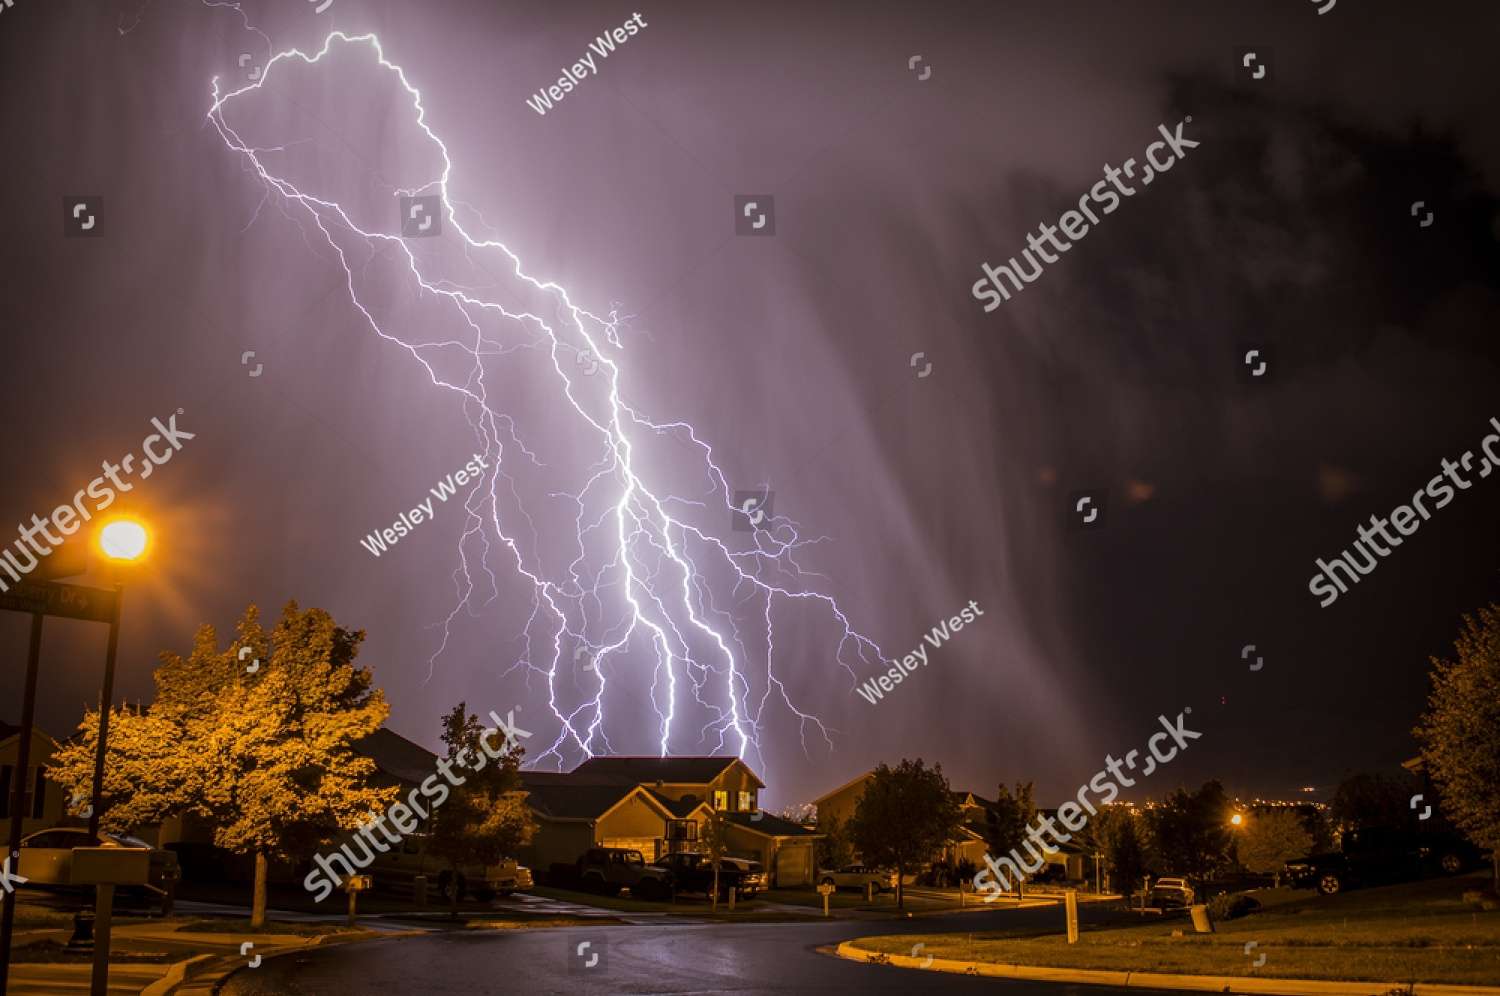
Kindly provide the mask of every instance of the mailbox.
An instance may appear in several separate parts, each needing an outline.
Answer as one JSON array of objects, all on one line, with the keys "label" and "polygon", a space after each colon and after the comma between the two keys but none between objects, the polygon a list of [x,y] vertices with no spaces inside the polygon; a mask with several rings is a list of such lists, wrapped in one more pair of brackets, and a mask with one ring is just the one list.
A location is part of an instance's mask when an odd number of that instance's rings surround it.
[{"label": "mailbox", "polygon": [[144,884],[149,881],[150,867],[150,852],[143,848],[107,847],[79,847],[71,849],[71,864],[69,880],[72,884],[95,885],[125,885]]},{"label": "mailbox", "polygon": [[373,876],[369,875],[355,875],[348,879],[345,887],[347,891],[352,892],[368,891],[374,889]]},{"label": "mailbox", "polygon": [[833,894],[836,890],[836,886],[832,884],[819,884],[817,887],[817,892],[821,895],[827,896]]}]

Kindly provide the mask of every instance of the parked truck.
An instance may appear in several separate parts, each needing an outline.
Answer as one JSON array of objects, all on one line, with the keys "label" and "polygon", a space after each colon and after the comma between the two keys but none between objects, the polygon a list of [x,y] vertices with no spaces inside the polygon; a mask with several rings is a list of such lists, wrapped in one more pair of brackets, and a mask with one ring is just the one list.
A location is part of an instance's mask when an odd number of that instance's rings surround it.
[{"label": "parked truck", "polygon": [[[660,863],[671,871],[676,892],[712,895],[714,887],[714,869],[712,859],[707,855],[691,852],[679,852],[664,856]],[[738,898],[751,898],[766,887],[766,878],[759,861],[724,856],[720,862],[718,881],[719,899],[727,899],[732,891]]]},{"label": "parked truck", "polygon": [[667,867],[646,863],[639,849],[595,847],[587,850],[572,864],[555,863],[548,870],[548,884],[611,896],[617,895],[627,888],[633,897],[653,901],[669,900],[674,892],[673,874]]}]

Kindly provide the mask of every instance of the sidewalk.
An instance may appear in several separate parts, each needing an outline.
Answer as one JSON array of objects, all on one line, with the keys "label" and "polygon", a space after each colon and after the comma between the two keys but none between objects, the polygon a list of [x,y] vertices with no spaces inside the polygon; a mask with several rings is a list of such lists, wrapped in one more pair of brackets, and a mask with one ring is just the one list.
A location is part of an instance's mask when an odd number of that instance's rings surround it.
[{"label": "sidewalk", "polygon": [[[112,954],[133,953],[162,954],[161,962],[112,962],[109,969],[109,993],[155,996],[171,993],[210,992],[217,982],[235,970],[249,966],[252,960],[330,943],[344,943],[378,937],[425,933],[416,929],[395,929],[388,927],[352,932],[306,936],[291,934],[204,933],[176,930],[178,924],[153,921],[118,926],[111,937]],[[20,961],[11,966],[8,994],[15,996],[41,996],[90,991],[92,964],[87,960],[62,963]],[[54,939],[60,943],[67,941],[69,930],[38,930],[26,932],[26,940]],[[241,947],[248,942],[253,946],[241,955]]]},{"label": "sidewalk", "polygon": [[1157,973],[1013,965],[988,962],[976,962],[882,953],[857,946],[856,942],[847,941],[839,944],[835,952],[838,957],[874,964],[987,977],[1134,988],[1257,994],[1272,996],[1363,996],[1395,990],[1415,996],[1500,996],[1500,987],[1429,984],[1417,983],[1407,990],[1406,983],[1351,982],[1236,976],[1178,975]]}]

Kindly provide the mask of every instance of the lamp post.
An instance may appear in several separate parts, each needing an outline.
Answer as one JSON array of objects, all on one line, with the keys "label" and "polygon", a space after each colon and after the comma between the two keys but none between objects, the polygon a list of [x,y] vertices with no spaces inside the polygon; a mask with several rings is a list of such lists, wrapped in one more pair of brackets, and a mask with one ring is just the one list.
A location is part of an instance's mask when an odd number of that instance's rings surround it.
[{"label": "lamp post", "polygon": [[[96,839],[103,808],[103,782],[123,589],[123,585],[117,578],[113,586],[115,595],[109,624],[104,673],[100,697],[98,730],[92,786],[89,825],[90,840]],[[99,531],[97,539],[99,551],[114,564],[134,564],[144,556],[149,544],[149,535],[145,527],[137,521],[120,518],[106,523]],[[95,935],[90,996],[107,996],[112,912],[115,885],[99,883],[96,887]]]},{"label": "lamp post", "polygon": [[[97,836],[102,807],[103,778],[117,649],[123,586],[117,579],[114,585],[115,596],[109,625],[103,681],[101,688],[99,722],[94,769],[91,790],[90,837]],[[138,562],[144,555],[149,545],[149,535],[143,525],[134,520],[121,518],[107,522],[98,533],[98,545],[101,553],[112,562],[126,564]]]},{"label": "lamp post", "polygon": [[[109,623],[104,682],[101,689],[100,722],[89,827],[91,835],[96,834],[102,807],[102,777],[117,644],[122,586],[116,581],[110,590],[56,582],[55,578],[85,574],[89,561],[83,543],[65,543],[53,550],[43,552],[44,560],[27,577],[0,593],[0,609],[27,612],[32,615],[16,774],[12,790],[7,863],[14,860],[18,874],[24,816],[22,809],[33,728],[42,626],[46,615]],[[149,533],[139,521],[118,517],[102,525],[96,536],[99,552],[117,565],[139,562],[149,545]],[[108,909],[112,901],[113,886],[100,886],[99,904],[104,913],[95,951],[92,993],[101,996],[107,991],[108,949]],[[7,990],[17,895],[7,881],[0,921],[0,994]]]}]

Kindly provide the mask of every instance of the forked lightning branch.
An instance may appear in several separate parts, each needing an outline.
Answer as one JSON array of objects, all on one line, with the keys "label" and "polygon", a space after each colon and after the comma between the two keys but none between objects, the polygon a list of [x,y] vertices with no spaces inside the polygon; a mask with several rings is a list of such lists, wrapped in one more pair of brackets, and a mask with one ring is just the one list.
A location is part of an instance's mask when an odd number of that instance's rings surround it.
[{"label": "forked lightning branch", "polygon": [[[455,573],[460,587],[430,664],[441,661],[456,618],[478,613],[498,597],[497,569],[512,570],[532,591],[519,653],[500,667],[542,680],[558,733],[536,762],[611,750],[609,734],[640,729],[639,718],[609,719],[610,677],[624,672],[632,692],[649,687],[651,739],[661,754],[703,749],[758,752],[762,726],[777,709],[796,723],[806,750],[809,732],[833,743],[824,722],[791,696],[782,674],[809,655],[800,645],[795,657],[777,643],[783,614],[811,610],[822,616],[831,642],[813,655],[844,669],[854,687],[856,671],[889,663],[877,645],[858,632],[832,596],[807,585],[793,555],[809,542],[787,515],[766,516],[741,537],[728,539],[688,514],[728,525],[738,508],[711,446],[687,421],[654,422],[624,396],[619,362],[623,349],[615,316],[602,317],[579,306],[566,287],[530,276],[516,252],[498,240],[475,237],[465,226],[474,192],[455,200],[450,150],[429,125],[422,95],[374,36],[332,32],[313,55],[292,48],[272,56],[255,82],[224,93],[215,78],[207,118],[270,193],[317,228],[345,272],[351,304],[372,333],[421,364],[434,389],[453,394],[480,444],[472,459],[483,465],[461,493],[463,525]],[[409,106],[412,134],[435,150],[442,169],[418,186],[391,189],[390,226],[362,227],[334,192],[305,189],[270,165],[279,140],[242,137],[242,112],[264,87],[296,86],[290,62],[331,74],[373,70],[393,76]],[[453,325],[444,346],[463,347],[461,378],[434,366],[414,324],[387,316],[362,293],[348,245],[393,255],[425,298],[441,303]],[[413,250],[408,225],[397,206],[427,198],[439,215],[441,238],[459,238],[465,258],[497,264],[518,290],[481,294]],[[541,411],[509,407],[485,386],[485,362],[504,362],[500,329],[529,335],[550,361],[551,390]],[[563,423],[593,441],[569,456],[584,485],[569,493],[518,488],[521,473],[538,461],[527,435]],[[686,445],[705,490],[683,497],[665,490],[647,475],[635,450],[644,442],[673,438]],[[559,545],[537,541],[536,502],[561,503],[577,530]],[[580,378],[573,358],[584,353],[597,358],[603,377]],[[582,701],[563,701],[575,681],[587,682]],[[338,49],[337,68],[321,60]]]}]

